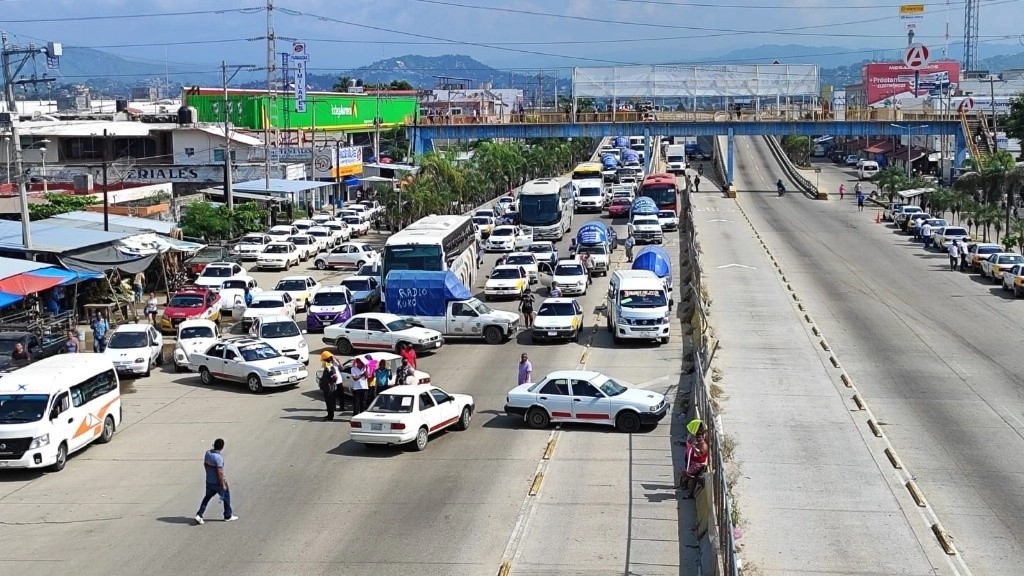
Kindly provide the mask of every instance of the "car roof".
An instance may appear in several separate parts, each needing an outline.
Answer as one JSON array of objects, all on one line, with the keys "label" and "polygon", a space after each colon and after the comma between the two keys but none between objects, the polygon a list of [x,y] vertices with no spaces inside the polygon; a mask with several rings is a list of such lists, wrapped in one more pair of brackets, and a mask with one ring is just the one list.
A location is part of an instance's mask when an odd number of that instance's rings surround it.
[{"label": "car roof", "polygon": [[512,264],[514,265],[501,265],[495,266],[492,270],[492,272],[498,270],[509,269],[518,271],[522,271],[521,265]]},{"label": "car roof", "polygon": [[564,265],[580,265],[583,263],[577,258],[570,259],[566,259],[558,260],[555,266]]},{"label": "car roof", "polygon": [[114,328],[114,332],[144,332],[151,328],[151,325],[147,323],[146,324],[140,323],[129,323],[125,324],[121,324]]},{"label": "car roof", "polygon": [[348,290],[346,286],[340,285],[332,285],[322,287],[316,291],[318,293],[341,292]]},{"label": "car roof", "polygon": [[83,377],[115,369],[110,355],[102,354],[61,354],[42,359],[0,377],[0,393],[33,394],[53,394],[73,382],[80,382]]},{"label": "car roof", "polygon": [[219,261],[221,262],[212,262],[207,264],[206,268],[227,267],[231,267],[237,265],[236,263]]},{"label": "car roof", "polygon": [[[358,280],[360,281],[372,279],[376,280],[376,277],[364,275],[351,275],[341,280],[343,282],[350,280]],[[338,286],[343,288],[343,285]]]},{"label": "car roof", "polygon": [[282,278],[278,280],[278,282],[290,280],[302,280],[311,279],[311,276],[299,275],[294,275],[288,276]]},{"label": "car roof", "polygon": [[401,359],[401,356],[388,352],[370,352],[372,353],[358,354],[348,360],[353,360],[357,358],[365,360],[368,357],[374,360],[379,361],[383,360],[386,361]]},{"label": "car roof", "polygon": [[269,345],[266,343],[259,339],[246,335],[240,335],[238,336],[227,336],[220,339],[219,343],[226,344],[232,344],[238,346],[242,346],[260,344]]},{"label": "car roof", "polygon": [[289,241],[275,241],[270,243],[266,246],[279,245],[286,245],[293,244]]},{"label": "car roof", "polygon": [[269,315],[257,317],[259,321],[264,324],[275,322],[288,322],[295,323],[293,319],[287,316],[279,314],[275,314],[273,315]]},{"label": "car roof", "polygon": [[516,251],[518,252],[513,252],[507,255],[507,257],[518,256],[526,256],[536,258],[535,254],[531,252],[521,251]]},{"label": "car roof", "polygon": [[427,392],[436,388],[435,386],[426,384],[416,384],[412,385],[404,384],[403,385],[391,386],[386,390],[378,394],[383,395],[387,394],[394,395],[419,395],[420,393]]},{"label": "car roof", "polygon": [[543,379],[570,378],[577,378],[587,380],[591,380],[605,375],[599,372],[583,370],[558,370],[547,374]]},{"label": "car roof", "polygon": [[402,319],[402,317],[397,315],[388,313],[372,312],[366,312],[358,314],[351,317],[354,318],[360,317],[363,318],[372,318],[388,322],[391,321]]},{"label": "car roof", "polygon": [[184,295],[205,296],[215,291],[209,288],[197,286],[186,287],[180,288],[174,292],[172,296]]},{"label": "car roof", "polygon": [[567,297],[550,297],[543,300],[542,305],[547,303],[560,304],[567,303],[571,303],[575,302],[575,298]]},{"label": "car roof", "polygon": [[359,247],[366,246],[370,246],[372,249],[372,245],[366,242],[362,242],[352,241],[350,242],[346,242],[342,244],[342,246],[346,245],[361,246]]},{"label": "car roof", "polygon": [[179,331],[184,327],[201,326],[214,327],[215,329],[216,325],[212,320],[195,318],[186,320],[180,323],[178,327]]},{"label": "car roof", "polygon": [[252,296],[254,300],[261,300],[282,299],[287,292],[283,291],[273,290],[256,293]]}]

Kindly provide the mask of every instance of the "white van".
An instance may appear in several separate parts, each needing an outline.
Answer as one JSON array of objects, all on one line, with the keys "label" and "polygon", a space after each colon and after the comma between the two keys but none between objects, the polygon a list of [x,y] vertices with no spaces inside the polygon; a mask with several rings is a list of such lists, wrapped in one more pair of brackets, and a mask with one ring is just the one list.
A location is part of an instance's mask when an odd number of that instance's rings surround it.
[{"label": "white van", "polygon": [[649,270],[620,270],[613,273],[609,281],[607,326],[616,344],[620,343],[622,339],[636,339],[659,340],[663,343],[668,343],[670,338],[670,323],[669,296],[663,280]]},{"label": "white van", "polygon": [[5,375],[0,380],[0,468],[34,468],[49,467],[54,471],[63,470],[69,454],[75,453],[93,442],[105,443],[110,441],[122,418],[122,410],[119,382],[113,362],[107,354],[63,354],[47,358]]},{"label": "white van", "polygon": [[866,161],[866,160],[859,163],[858,171],[859,179],[862,180],[866,180],[871,178],[879,172],[879,166],[877,162],[873,161]]}]

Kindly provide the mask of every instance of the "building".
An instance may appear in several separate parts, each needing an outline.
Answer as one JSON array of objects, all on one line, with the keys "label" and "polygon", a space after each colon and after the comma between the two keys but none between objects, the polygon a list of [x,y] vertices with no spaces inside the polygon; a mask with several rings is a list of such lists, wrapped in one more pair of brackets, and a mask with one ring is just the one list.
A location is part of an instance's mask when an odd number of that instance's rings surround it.
[{"label": "building", "polygon": [[522,109],[524,102],[523,91],[518,89],[497,89],[486,87],[475,89],[453,86],[423,91],[419,104],[420,121],[425,123],[445,121],[449,118],[451,122],[475,122],[500,123],[509,122],[515,112]]}]

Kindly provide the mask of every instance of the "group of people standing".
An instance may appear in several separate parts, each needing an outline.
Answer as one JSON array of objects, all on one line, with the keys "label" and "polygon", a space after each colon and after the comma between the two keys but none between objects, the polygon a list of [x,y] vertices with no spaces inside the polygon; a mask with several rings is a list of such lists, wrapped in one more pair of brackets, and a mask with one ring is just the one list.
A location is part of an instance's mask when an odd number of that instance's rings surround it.
[{"label": "group of people standing", "polygon": [[[352,414],[355,415],[366,411],[376,397],[392,386],[407,383],[415,373],[417,360],[415,350],[408,344],[399,352],[402,358],[400,367],[393,373],[387,363],[375,360],[371,355],[357,356],[347,370],[352,382]],[[320,357],[322,370],[319,376],[318,386],[323,393],[327,412],[325,420],[329,421],[334,419],[336,409],[340,411],[344,410],[346,396],[342,387],[342,362],[329,351],[323,351]]]}]

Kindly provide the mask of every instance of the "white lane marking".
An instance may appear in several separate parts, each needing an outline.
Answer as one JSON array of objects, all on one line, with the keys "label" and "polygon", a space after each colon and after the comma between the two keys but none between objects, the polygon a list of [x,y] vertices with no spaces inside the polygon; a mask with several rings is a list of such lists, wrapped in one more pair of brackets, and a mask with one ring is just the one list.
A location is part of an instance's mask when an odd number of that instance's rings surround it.
[{"label": "white lane marking", "polygon": [[733,263],[728,265],[717,266],[717,269],[738,268],[756,270],[755,267],[739,264]]}]

